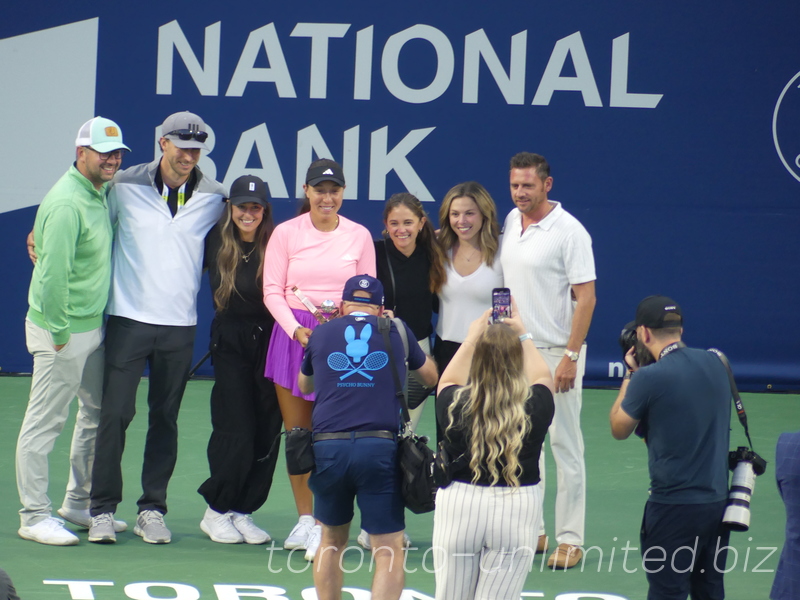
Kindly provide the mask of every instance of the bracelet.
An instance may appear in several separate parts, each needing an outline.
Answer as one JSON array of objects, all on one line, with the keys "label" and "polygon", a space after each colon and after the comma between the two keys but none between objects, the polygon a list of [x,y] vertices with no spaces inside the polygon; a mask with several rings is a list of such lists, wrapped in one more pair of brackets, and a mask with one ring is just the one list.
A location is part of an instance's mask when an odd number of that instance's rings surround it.
[{"label": "bracelet", "polygon": [[625,380],[630,380],[632,376],[633,372],[633,370],[629,368],[623,378],[623,382]]},{"label": "bracelet", "polygon": [[520,342],[523,342],[527,340],[531,340],[533,339],[532,334],[528,332],[521,335],[519,337]]}]

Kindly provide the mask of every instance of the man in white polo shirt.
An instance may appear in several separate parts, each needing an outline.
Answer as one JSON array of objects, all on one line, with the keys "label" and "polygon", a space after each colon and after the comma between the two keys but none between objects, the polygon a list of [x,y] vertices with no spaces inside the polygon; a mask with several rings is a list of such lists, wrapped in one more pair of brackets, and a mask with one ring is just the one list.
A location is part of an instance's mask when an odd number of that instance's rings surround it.
[{"label": "man in white polo shirt", "polygon": [[[549,430],[551,447],[558,471],[555,521],[557,548],[547,562],[551,568],[571,568],[581,560],[584,541],[586,476],[580,420],[582,383],[585,367],[585,342],[595,305],[595,269],[590,236],[578,220],[562,208],[560,203],[547,199],[553,183],[548,162],[540,155],[523,152],[512,157],[510,167],[510,192],[516,207],[505,220],[501,257],[505,283],[515,298],[522,317],[540,352],[552,371],[556,389],[554,418]],[[547,540],[542,523],[539,550],[547,551]],[[544,456],[542,452],[540,471],[544,488]]]}]

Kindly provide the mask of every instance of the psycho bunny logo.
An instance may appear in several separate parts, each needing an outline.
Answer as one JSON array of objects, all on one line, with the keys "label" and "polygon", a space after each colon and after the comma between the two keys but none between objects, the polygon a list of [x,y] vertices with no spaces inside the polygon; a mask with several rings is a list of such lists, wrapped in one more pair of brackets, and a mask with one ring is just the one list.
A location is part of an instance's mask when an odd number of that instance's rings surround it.
[{"label": "psycho bunny logo", "polygon": [[369,342],[372,332],[372,325],[367,323],[362,329],[357,339],[355,329],[351,324],[347,326],[344,333],[346,344],[345,353],[335,351],[328,356],[327,363],[330,368],[336,371],[346,372],[338,378],[343,380],[357,373],[372,381],[374,377],[367,372],[379,370],[388,364],[388,355],[384,351],[369,352]]},{"label": "psycho bunny logo", "polygon": [[776,150],[783,164],[796,180],[800,181],[800,71],[785,85],[776,104],[773,116],[773,138]]}]

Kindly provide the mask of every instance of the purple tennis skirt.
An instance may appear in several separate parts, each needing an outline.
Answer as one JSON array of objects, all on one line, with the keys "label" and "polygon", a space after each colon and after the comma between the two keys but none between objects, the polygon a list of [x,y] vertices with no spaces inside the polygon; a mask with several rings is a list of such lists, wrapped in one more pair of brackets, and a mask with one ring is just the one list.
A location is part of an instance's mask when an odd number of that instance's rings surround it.
[{"label": "purple tennis skirt", "polygon": [[[273,328],[267,354],[265,370],[265,377],[271,380],[276,384],[292,391],[293,395],[312,402],[315,397],[313,393],[308,395],[302,394],[298,387],[297,380],[303,357],[304,350],[299,342],[290,338],[285,332],[281,326],[276,323]],[[292,309],[294,316],[302,326],[313,330],[319,324],[315,317],[307,310]]]}]

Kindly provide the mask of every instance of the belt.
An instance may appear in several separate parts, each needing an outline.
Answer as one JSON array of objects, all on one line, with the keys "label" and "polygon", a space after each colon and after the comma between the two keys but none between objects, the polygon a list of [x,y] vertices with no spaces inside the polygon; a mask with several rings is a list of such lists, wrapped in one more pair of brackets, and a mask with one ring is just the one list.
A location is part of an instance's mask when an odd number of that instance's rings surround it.
[{"label": "belt", "polygon": [[313,441],[336,440],[344,440],[364,438],[375,438],[388,439],[392,440],[396,439],[396,434],[387,430],[374,430],[370,431],[335,432],[331,433],[313,433]]}]

